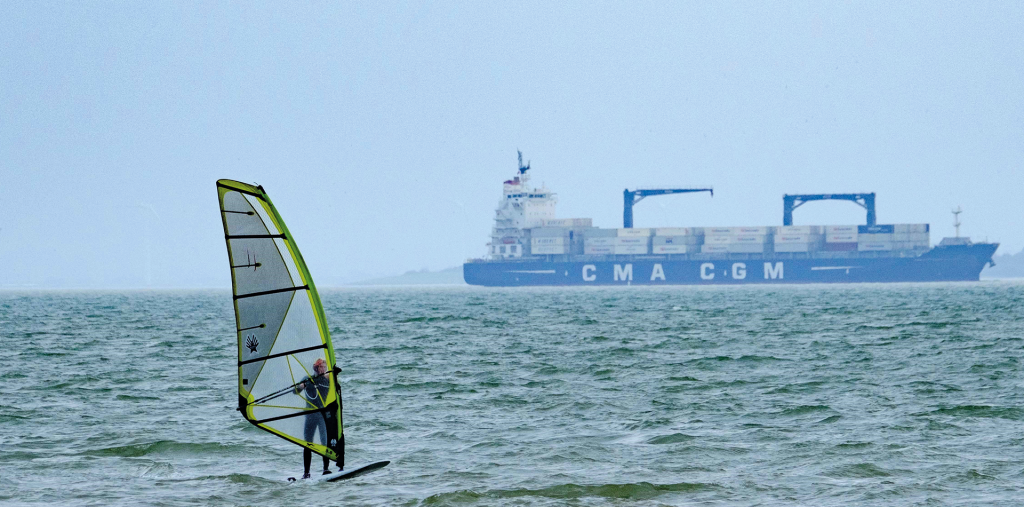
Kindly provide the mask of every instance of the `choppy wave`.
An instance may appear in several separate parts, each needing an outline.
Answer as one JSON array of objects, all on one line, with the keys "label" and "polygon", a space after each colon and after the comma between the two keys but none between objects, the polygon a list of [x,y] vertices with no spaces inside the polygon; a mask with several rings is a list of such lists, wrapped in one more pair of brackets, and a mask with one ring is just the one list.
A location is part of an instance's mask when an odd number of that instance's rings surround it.
[{"label": "choppy wave", "polygon": [[651,438],[647,442],[648,444],[657,445],[671,444],[691,441],[697,438],[694,436],[688,435],[681,433],[675,433],[668,435],[663,435]]},{"label": "choppy wave", "polygon": [[626,500],[647,500],[671,493],[697,492],[717,488],[715,484],[686,483],[664,484],[654,484],[646,482],[628,484],[613,484],[591,485],[563,484],[537,489],[521,489],[491,490],[480,492],[469,490],[462,490],[431,495],[423,500],[423,505],[444,505],[485,502],[490,499],[506,499],[528,497],[537,497],[553,499],[570,500],[592,498]]},{"label": "choppy wave", "polygon": [[80,454],[94,456],[138,457],[156,455],[189,455],[198,456],[209,455],[243,454],[252,449],[243,445],[228,445],[216,443],[206,443],[163,441],[108,447],[89,450]]},{"label": "choppy wave", "polygon": [[856,464],[846,465],[830,469],[825,475],[836,478],[873,478],[890,477],[894,473],[878,466],[872,463],[858,463]]},{"label": "choppy wave", "polygon": [[1013,420],[1021,420],[1024,416],[1024,407],[1005,407],[982,405],[959,405],[939,408],[928,412],[928,414],[961,417],[995,418]]}]

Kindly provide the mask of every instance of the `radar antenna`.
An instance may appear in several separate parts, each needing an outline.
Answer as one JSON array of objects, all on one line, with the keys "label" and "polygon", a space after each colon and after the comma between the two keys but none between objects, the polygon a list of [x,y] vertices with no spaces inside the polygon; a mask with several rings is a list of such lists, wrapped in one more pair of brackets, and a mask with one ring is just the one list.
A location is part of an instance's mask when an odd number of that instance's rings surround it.
[{"label": "radar antenna", "polygon": [[955,237],[959,238],[959,230],[961,223],[959,219],[959,215],[963,212],[962,208],[958,204],[958,208],[951,210],[954,217]]},{"label": "radar antenna", "polygon": [[522,152],[517,149],[518,157],[518,169],[520,174],[525,175],[526,171],[530,170],[530,164],[529,160],[525,166],[523,164]]}]

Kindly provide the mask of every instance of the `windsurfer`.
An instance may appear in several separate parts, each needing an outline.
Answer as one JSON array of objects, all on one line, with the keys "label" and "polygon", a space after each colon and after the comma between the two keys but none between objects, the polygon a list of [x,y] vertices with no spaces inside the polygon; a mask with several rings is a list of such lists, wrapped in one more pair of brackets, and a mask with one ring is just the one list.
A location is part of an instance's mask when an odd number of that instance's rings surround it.
[{"label": "windsurfer", "polygon": [[[318,358],[313,364],[313,375],[305,377],[296,387],[296,393],[302,395],[311,408],[319,409],[324,407],[324,401],[329,393],[330,385],[327,362],[322,358]],[[321,445],[327,445],[327,426],[323,411],[307,413],[304,417],[304,439],[309,442],[313,441],[314,432],[319,431]],[[303,450],[304,478],[309,478],[312,458],[312,451],[307,448]],[[330,474],[328,457],[323,456],[323,475]]]}]

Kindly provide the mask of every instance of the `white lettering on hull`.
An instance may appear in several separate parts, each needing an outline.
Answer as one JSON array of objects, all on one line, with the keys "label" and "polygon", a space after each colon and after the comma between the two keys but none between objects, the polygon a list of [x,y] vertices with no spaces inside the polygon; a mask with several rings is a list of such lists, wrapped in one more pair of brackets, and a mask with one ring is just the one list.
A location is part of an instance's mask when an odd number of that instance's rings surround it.
[{"label": "white lettering on hull", "polygon": [[596,271],[596,265],[584,265],[582,269],[582,276],[583,280],[587,282],[591,282],[596,280],[596,274],[592,273]]},{"label": "white lettering on hull", "polygon": [[[774,263],[764,262],[764,280],[784,279],[784,262],[778,262]],[[631,282],[633,278],[633,264],[614,264],[613,269],[613,281],[620,281]],[[732,263],[731,270],[724,270],[722,274],[735,280],[745,280],[748,273],[747,263]],[[702,263],[699,270],[701,280],[714,280],[716,276],[714,263]],[[592,264],[582,266],[582,279],[586,282],[596,281],[597,266]],[[654,263],[649,281],[667,281],[663,265],[659,263]]]},{"label": "white lettering on hull", "polygon": [[734,263],[732,266],[732,278],[739,280],[745,279],[746,275],[746,263]]},{"label": "white lettering on hull", "polygon": [[632,264],[626,264],[624,268],[620,265],[616,264],[614,267],[614,281],[632,281],[633,277],[632,268]]},{"label": "white lettering on hull", "polygon": [[764,262],[764,279],[784,279],[783,262],[778,262],[773,265],[768,262]]},{"label": "white lettering on hull", "polygon": [[662,281],[666,280],[663,268],[660,263],[656,263],[653,267],[652,273],[649,281],[654,281],[658,279]]},{"label": "white lettering on hull", "polygon": [[714,264],[710,263],[703,263],[700,267],[700,275],[701,279],[706,280],[713,280],[715,275],[714,270]]}]

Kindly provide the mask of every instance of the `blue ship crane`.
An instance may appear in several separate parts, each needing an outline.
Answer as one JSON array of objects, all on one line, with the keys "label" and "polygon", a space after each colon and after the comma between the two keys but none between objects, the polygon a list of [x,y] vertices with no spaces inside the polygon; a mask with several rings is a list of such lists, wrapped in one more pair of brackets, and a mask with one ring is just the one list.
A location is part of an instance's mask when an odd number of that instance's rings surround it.
[{"label": "blue ship crane", "polygon": [[681,193],[709,192],[713,198],[713,188],[694,188],[690,189],[642,189],[634,190],[624,189],[624,207],[623,220],[624,228],[633,228],[633,206],[646,197],[660,195],[665,195]]},{"label": "blue ship crane", "polygon": [[810,201],[825,200],[847,200],[853,202],[866,209],[867,215],[867,226],[876,226],[875,199],[875,193],[828,194],[804,194],[784,195],[784,211],[783,226],[792,226],[792,219],[793,211],[798,207]]}]

